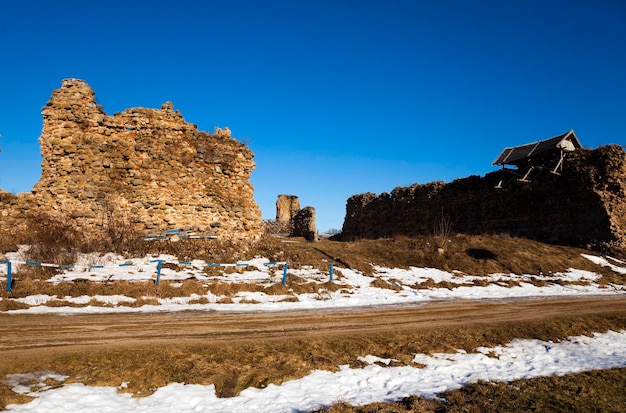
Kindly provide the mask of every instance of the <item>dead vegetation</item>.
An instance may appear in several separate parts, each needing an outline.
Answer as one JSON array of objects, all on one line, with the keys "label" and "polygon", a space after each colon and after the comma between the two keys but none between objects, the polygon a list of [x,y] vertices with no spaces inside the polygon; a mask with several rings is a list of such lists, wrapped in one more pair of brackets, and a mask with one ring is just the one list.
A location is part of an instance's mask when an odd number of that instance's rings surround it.
[{"label": "dead vegetation", "polygon": [[284,260],[289,261],[303,258],[312,262],[326,261],[333,262],[340,266],[357,270],[369,276],[374,274],[373,265],[391,268],[427,267],[448,271],[458,271],[464,274],[482,276],[493,274],[525,274],[534,275],[537,279],[573,268],[603,274],[600,283],[613,283],[622,284],[626,282],[624,275],[593,263],[580,255],[594,253],[586,250],[570,247],[550,245],[522,238],[516,238],[505,235],[468,235],[458,234],[449,238],[443,255],[438,252],[439,243],[429,236],[415,237],[400,237],[372,240],[363,240],[348,242],[325,240],[314,244],[303,242],[277,245]]},{"label": "dead vegetation", "polygon": [[623,390],[626,382],[626,367],[611,370],[593,371],[572,375],[543,377],[507,382],[484,382],[474,383],[458,390],[444,392],[440,395],[441,399],[428,399],[412,396],[390,403],[376,403],[365,406],[352,406],[346,403],[339,403],[327,409],[317,410],[318,413],[412,413],[418,412],[451,413],[480,412],[490,413],[511,412],[509,413],[536,411],[545,412],[621,412],[626,404],[626,394]]},{"label": "dead vegetation", "polygon": [[[365,239],[349,242],[326,240],[316,243],[310,243],[300,238],[283,239],[266,233],[257,243],[246,244],[210,239],[182,239],[178,242],[158,241],[146,241],[138,234],[130,232],[121,223],[111,222],[102,231],[104,235],[96,240],[83,238],[67,221],[41,214],[32,216],[26,229],[14,234],[0,233],[0,252],[17,251],[19,245],[29,245],[26,260],[62,264],[73,264],[77,253],[113,252],[128,258],[164,254],[175,256],[179,261],[202,260],[208,263],[228,263],[260,256],[272,261],[286,261],[292,267],[299,264],[310,265],[323,270],[328,270],[328,263],[360,271],[367,275],[372,275],[374,265],[393,268],[424,267],[436,268],[446,271],[456,270],[473,275],[485,275],[497,273],[531,274],[539,276],[564,271],[571,268],[600,272],[611,282],[615,274],[588,261],[579,255],[589,251],[570,247],[551,245],[504,234],[478,235],[452,234],[448,218],[443,214],[434,235],[411,237],[401,236],[373,240]],[[618,254],[614,258],[626,259]]]},{"label": "dead vegetation", "polygon": [[[228,281],[221,278],[225,274],[243,273],[247,267],[206,267],[203,272],[211,280],[202,282],[192,276],[179,282],[143,282],[121,281],[93,282],[86,279],[72,282],[52,283],[46,281],[60,270],[55,268],[23,266],[13,272],[13,291],[7,295],[5,283],[0,283],[0,296],[4,298],[23,298],[37,293],[59,298],[102,295],[122,295],[140,300],[146,297],[165,298],[201,296],[214,295],[220,303],[232,302],[236,295],[243,292],[263,292],[269,295],[291,295],[309,293],[341,290],[341,267],[359,271],[368,276],[375,275],[374,266],[393,268],[433,268],[456,273],[459,277],[459,282],[429,280],[409,286],[414,289],[441,288],[453,289],[462,286],[486,286],[494,282],[506,288],[520,286],[520,280],[492,281],[482,278],[492,274],[527,275],[525,281],[537,286],[544,286],[552,283],[563,284],[555,275],[573,268],[603,275],[597,282],[603,287],[626,284],[626,275],[593,263],[581,255],[590,251],[568,247],[550,245],[505,235],[457,235],[447,238],[445,252],[440,252],[440,242],[432,237],[398,237],[385,239],[345,242],[326,240],[312,244],[299,238],[286,240],[269,235],[243,250],[238,250],[236,245],[221,243],[215,240],[182,240],[178,242],[160,242],[137,240],[137,255],[126,252],[128,258],[140,256],[148,250],[150,254],[170,254],[182,261],[198,259],[208,262],[231,262],[259,257],[289,263],[288,286],[283,286],[275,273],[272,279],[249,282],[243,279]],[[26,252],[27,260],[71,264],[79,251],[89,251],[88,246],[79,243],[76,233],[55,222],[51,222],[41,219],[33,227],[31,235],[32,246]],[[299,277],[296,270],[303,268],[317,269],[322,278],[328,276],[330,263],[335,265],[333,283]],[[373,277],[371,286],[396,290],[402,288],[400,282]],[[23,304],[5,299],[0,301],[0,310],[25,308]],[[181,272],[186,266],[173,263],[165,263],[162,267]],[[475,276],[470,280],[462,280],[465,275]],[[6,236],[0,245],[7,246]]]},{"label": "dead vegetation", "polygon": [[[555,318],[521,322],[421,329],[409,329],[394,332],[342,335],[309,336],[301,339],[253,339],[234,342],[218,341],[145,345],[106,346],[38,352],[38,357],[14,356],[0,365],[0,377],[10,373],[50,370],[69,376],[65,383],[79,382],[87,385],[117,387],[123,382],[129,384],[119,392],[129,392],[138,397],[150,395],[158,388],[173,382],[208,385],[214,383],[218,397],[233,397],[247,387],[261,388],[306,376],[314,369],[336,371],[340,365],[349,365],[354,368],[363,367],[357,357],[366,354],[395,359],[394,365],[411,365],[415,353],[455,352],[460,348],[472,353],[480,346],[492,347],[505,344],[515,338],[530,338],[557,341],[565,337],[626,328],[626,314],[608,312],[604,314],[583,317],[563,315]],[[563,378],[546,378],[510,383],[479,383],[460,390],[443,394],[444,402],[412,397],[396,403],[380,403],[364,407],[353,407],[343,404],[331,407],[329,412],[348,412],[469,411],[524,411],[532,408],[533,399],[540,411],[620,411],[607,408],[623,401],[623,392],[614,391],[626,382],[625,372],[620,370],[579,374]],[[6,384],[0,384],[0,409],[10,403],[24,403],[26,398],[11,391]],[[523,395],[515,405],[515,388],[522,388]],[[602,387],[593,388],[588,380],[598,380]],[[549,406],[573,406],[573,410],[558,408],[552,410]],[[573,404],[566,404],[568,398],[575,395]],[[495,407],[490,410],[490,399]],[[599,405],[599,410],[589,409]]]},{"label": "dead vegetation", "polygon": [[[413,354],[452,351],[461,348],[471,351],[477,347],[504,344],[515,338],[555,340],[569,336],[626,328],[626,315],[608,313],[600,316],[582,318],[563,316],[550,320],[498,325],[486,324],[480,328],[462,327],[343,337],[338,336],[282,342],[258,340],[242,344],[220,343],[153,347],[110,348],[98,351],[46,353],[36,358],[20,358],[0,365],[0,375],[48,369],[70,375],[66,383],[77,382],[93,385],[117,386],[123,381],[130,383],[124,391],[139,396],[150,394],[157,388],[172,382],[215,384],[219,397],[230,397],[251,386],[261,387],[303,377],[314,369],[336,370],[339,365],[359,366],[357,355],[372,354],[410,364]],[[545,277],[574,268],[602,274],[601,284],[626,284],[626,276],[597,265],[581,256],[586,250],[552,245],[501,235],[472,236],[459,234],[446,237],[444,252],[440,253],[441,241],[429,236],[343,242],[327,240],[312,244],[300,239],[285,240],[268,235],[258,243],[242,249],[237,245],[209,240],[182,240],[176,243],[143,241],[139,238],[108,250],[104,248],[112,244],[83,244],[73,233],[43,219],[32,233],[19,239],[0,235],[1,252],[15,251],[20,243],[39,247],[29,249],[29,259],[69,263],[77,252],[114,251],[130,257],[164,253],[174,255],[180,260],[200,259],[209,262],[231,262],[261,256],[273,261],[287,261],[295,268],[306,265],[328,271],[329,263],[374,275],[373,265],[395,268],[428,267],[470,275],[509,274],[531,274],[529,281],[538,286],[551,282]],[[445,401],[423,399],[414,396],[398,402],[355,407],[341,403],[324,410],[330,412],[529,411],[618,411],[624,404],[623,391],[626,381],[625,369],[618,369],[560,377],[551,377],[508,383],[479,383],[441,395]],[[158,305],[157,298],[191,297],[197,295],[190,303],[206,304],[210,292],[221,303],[232,303],[239,292],[260,292],[281,297],[280,301],[296,301],[296,294],[341,290],[340,271],[336,270],[340,282],[317,282],[292,276],[287,287],[278,282],[225,282],[215,268],[207,268],[206,273],[217,278],[209,281],[189,280],[161,283],[117,281],[98,283],[92,281],[53,284],[42,281],[54,274],[54,269],[33,268],[20,270],[10,298],[41,294],[58,297],[47,305],[109,305],[94,298],[84,304],[71,304],[65,297],[122,295],[136,299],[118,304],[130,306]],[[0,409],[11,403],[24,403],[28,398],[14,393],[5,385],[0,385]],[[1,285],[0,311],[29,307],[8,298],[5,285]],[[461,285],[429,280],[412,288],[455,288]],[[372,284],[383,288],[398,289],[397,283],[373,276]],[[474,280],[473,285],[481,285],[484,281]]]}]

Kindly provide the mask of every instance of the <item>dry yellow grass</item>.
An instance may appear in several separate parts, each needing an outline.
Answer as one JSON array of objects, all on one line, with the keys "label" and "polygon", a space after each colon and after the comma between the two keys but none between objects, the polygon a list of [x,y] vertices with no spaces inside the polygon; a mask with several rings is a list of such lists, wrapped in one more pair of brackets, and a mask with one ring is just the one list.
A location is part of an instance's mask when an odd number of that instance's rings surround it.
[{"label": "dry yellow grass", "polygon": [[[616,315],[580,318],[564,316],[547,321],[483,326],[479,329],[457,327],[415,332],[405,332],[296,340],[288,343],[262,340],[234,345],[228,343],[199,345],[182,344],[155,348],[133,347],[77,353],[48,353],[37,359],[21,360],[0,367],[0,374],[48,369],[71,375],[69,380],[94,385],[118,386],[123,381],[130,382],[127,391],[139,396],[149,394],[159,387],[174,381],[215,385],[219,397],[233,396],[248,386],[260,387],[302,377],[314,369],[333,370],[343,364],[359,367],[356,355],[370,354],[397,359],[400,363],[411,364],[412,354],[451,351],[461,348],[472,351],[479,346],[489,347],[506,343],[514,338],[532,338],[554,340],[571,335],[626,328],[626,316]],[[327,240],[317,243],[283,243],[278,239],[269,237],[247,251],[234,253],[234,245],[220,246],[218,253],[210,252],[215,245],[211,241],[150,245],[151,251],[176,255],[180,259],[204,259],[208,262],[229,262],[261,255],[269,259],[309,265],[327,272],[329,263],[373,274],[372,264],[395,268],[428,267],[474,275],[500,273],[533,274],[532,283],[539,286],[549,283],[541,276],[576,268],[602,274],[601,284],[626,284],[626,276],[594,264],[580,255],[584,250],[550,245],[500,235],[482,236],[456,235],[449,240],[442,255],[437,252],[434,242],[429,237],[365,240],[347,243]],[[45,294],[59,297],[49,305],[72,305],[64,297],[107,295],[123,295],[137,299],[127,306],[158,305],[157,298],[199,295],[192,303],[207,303],[206,293],[217,295],[219,303],[234,303],[233,299],[239,292],[252,291],[284,296],[283,301],[297,301],[295,294],[343,290],[349,294],[349,289],[341,283],[341,271],[335,270],[335,282],[316,282],[290,275],[287,287],[278,282],[264,283],[186,280],[182,282],[162,282],[158,287],[151,282],[131,282],[117,281],[104,283],[82,282],[54,284],[40,281],[50,277],[50,270],[39,269],[31,272],[19,272],[11,297],[16,298],[36,294]],[[330,412],[409,411],[436,411],[443,408],[452,411],[489,411],[489,399],[504,411],[516,411],[507,401],[516,391],[509,385],[496,385],[478,384],[465,392],[449,393],[447,406],[413,397],[396,404],[378,404],[357,409],[343,404],[331,407]],[[625,385],[624,372],[602,372],[596,377],[576,375],[566,381],[548,380],[515,385],[527,392],[525,408],[532,409],[532,399],[541,400],[541,407],[551,406],[540,397],[550,391],[563,392],[564,399],[572,386],[579,386],[581,395],[593,393],[585,383],[591,379]],[[0,406],[26,400],[2,385],[0,389]],[[612,399],[599,407],[599,411],[608,411],[618,398],[608,384],[603,388],[602,397]],[[24,304],[9,299],[3,288],[0,310],[27,308]],[[427,282],[415,288],[456,288],[458,284]],[[375,286],[396,289],[394,284],[376,277],[371,280]],[[222,272],[209,266],[204,273],[219,276]],[[105,305],[95,299],[86,305]],[[473,284],[482,285],[485,281],[475,280]],[[517,285],[513,280],[507,286]]]},{"label": "dry yellow grass", "polygon": [[[150,394],[157,388],[172,382],[215,384],[217,396],[230,398],[249,386],[260,388],[303,377],[316,368],[335,372],[340,365],[363,366],[356,356],[370,354],[398,360],[395,365],[411,365],[415,353],[454,352],[460,348],[472,353],[479,346],[491,347],[504,344],[515,338],[532,338],[555,341],[568,336],[626,328],[626,314],[603,314],[595,316],[579,317],[563,316],[548,320],[484,325],[480,327],[463,326],[365,334],[315,336],[292,340],[265,339],[231,342],[190,343],[180,342],[155,345],[127,345],[120,347],[106,347],[41,352],[38,357],[14,358],[0,365],[0,376],[10,373],[50,370],[71,376],[65,383],[77,382],[100,386],[119,386],[121,382],[128,382],[128,388],[120,390],[140,397]],[[8,403],[23,402],[25,397],[12,393],[5,385],[0,385],[0,408]],[[478,390],[472,390],[466,394],[449,398],[467,401],[478,396],[471,396]],[[511,389],[504,388],[487,397],[493,398],[500,394],[503,399]],[[580,386],[585,386],[586,375],[574,380]],[[536,385],[537,393],[546,391],[545,385]],[[615,378],[624,385],[624,374]],[[329,411],[369,411],[365,410],[334,410]]]},{"label": "dry yellow grass", "polygon": [[[286,243],[269,235],[243,255],[242,259],[264,256],[274,260],[278,257],[289,262],[291,271],[301,268],[318,268],[321,280],[328,276],[330,263],[361,271],[366,275],[374,276],[373,264],[391,268],[430,267],[450,271],[457,270],[461,274],[483,276],[495,273],[533,274],[528,281],[537,286],[544,286],[551,283],[564,284],[560,280],[547,277],[574,268],[602,274],[599,285],[607,286],[611,283],[626,285],[626,276],[595,264],[580,255],[589,251],[566,247],[556,246],[499,235],[468,236],[456,235],[449,240],[444,254],[439,254],[428,237],[383,239],[340,242],[327,240],[317,243],[308,243],[301,239]],[[127,281],[95,282],[80,280],[55,284],[46,282],[58,269],[26,266],[13,273],[15,283],[10,296],[6,292],[6,286],[2,285],[0,309],[7,310],[27,307],[8,298],[23,298],[35,294],[54,296],[61,301],[68,297],[104,295],[120,295],[140,299],[144,297],[163,298],[208,296],[196,303],[209,301],[208,294],[214,294],[221,303],[232,302],[233,297],[244,291],[263,292],[272,295],[289,295],[344,290],[348,292],[350,288],[341,284],[342,272],[335,266],[333,282],[313,281],[290,273],[286,287],[278,280],[258,282],[228,282],[219,278],[225,273],[243,273],[245,267],[206,267],[204,273],[213,277],[208,281],[200,281],[193,278],[178,282],[163,281],[157,286],[152,282],[131,282]],[[487,286],[490,281],[481,278],[457,284],[445,281],[437,283],[431,280],[410,286],[414,288],[456,288],[464,285]],[[375,287],[397,290],[400,283],[373,278],[372,282]],[[185,266],[166,262],[163,267],[185,272]],[[519,281],[507,280],[498,284],[505,287],[520,286]],[[207,240],[194,247],[199,249]],[[60,305],[57,301],[48,305]]]},{"label": "dry yellow grass", "polygon": [[411,396],[396,402],[376,403],[365,406],[352,406],[346,403],[338,403],[327,409],[320,409],[315,413],[399,413],[434,412],[465,413],[470,412],[483,413],[495,413],[506,412],[510,413],[534,411],[549,412],[621,412],[626,404],[626,394],[623,390],[626,382],[626,368],[594,371],[562,376],[543,377],[526,380],[516,380],[512,382],[484,383],[475,383],[461,389],[443,393],[440,399],[426,399],[415,396]]}]

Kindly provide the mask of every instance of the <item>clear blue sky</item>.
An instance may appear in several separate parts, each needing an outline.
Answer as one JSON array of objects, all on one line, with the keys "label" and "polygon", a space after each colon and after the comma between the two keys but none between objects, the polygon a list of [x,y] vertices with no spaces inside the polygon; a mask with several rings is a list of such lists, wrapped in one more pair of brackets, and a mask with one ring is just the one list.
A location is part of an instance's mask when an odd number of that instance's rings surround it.
[{"label": "clear blue sky", "polygon": [[302,204],[316,207],[319,230],[342,227],[347,197],[358,193],[391,191],[394,187],[478,175],[498,169],[490,164],[503,148],[547,138],[574,129],[583,146],[591,148],[610,143],[626,144],[626,4],[625,0],[509,1],[327,0],[317,1],[191,1],[187,0],[23,1],[0,0],[0,169],[0,187],[11,192],[28,191],[41,175],[38,138],[42,127],[41,109],[64,77],[84,78],[94,89],[99,102],[109,114],[134,106],[158,108],[168,100],[203,132],[226,126],[255,152],[257,166],[252,176],[256,199],[266,219],[275,217],[275,198],[280,193],[298,195]]}]

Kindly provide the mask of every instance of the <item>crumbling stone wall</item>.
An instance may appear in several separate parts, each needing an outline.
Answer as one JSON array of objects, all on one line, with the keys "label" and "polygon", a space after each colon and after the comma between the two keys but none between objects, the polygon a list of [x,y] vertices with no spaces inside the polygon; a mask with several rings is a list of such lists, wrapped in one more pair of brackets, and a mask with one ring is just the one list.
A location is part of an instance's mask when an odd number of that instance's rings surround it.
[{"label": "crumbling stone wall", "polygon": [[295,237],[303,237],[307,240],[313,242],[318,241],[318,236],[315,223],[316,219],[316,213],[315,208],[308,206],[298,211],[292,221],[292,226],[290,236]]},{"label": "crumbling stone wall", "polygon": [[276,234],[281,233],[287,234],[291,237],[303,237],[308,240],[313,242],[318,240],[318,236],[316,226],[316,213],[315,208],[308,206],[301,209],[298,196],[282,194],[278,196],[276,204],[276,220],[265,223],[267,232]]},{"label": "crumbling stone wall", "polygon": [[621,146],[609,145],[593,150],[579,150],[567,157],[561,176],[546,171],[529,183],[522,183],[506,176],[510,181],[501,189],[495,189],[504,173],[498,170],[483,177],[475,176],[456,180],[447,184],[440,182],[396,188],[390,193],[377,194],[369,193],[351,196],[348,200],[341,238],[346,239],[386,237],[403,234],[408,235],[431,234],[436,223],[441,221],[442,214],[449,218],[454,231],[464,233],[504,233],[564,245],[626,247],[626,153]]},{"label": "crumbling stone wall", "polygon": [[260,210],[253,198],[253,188],[249,179],[254,166],[253,153],[244,145],[231,138],[229,130],[217,128],[215,133],[200,132],[194,124],[187,123],[179,112],[168,102],[159,109],[133,108],[110,116],[96,103],[94,91],[86,82],[76,79],[64,79],[60,89],[53,91],[51,99],[43,109],[43,129],[39,140],[43,159],[41,179],[28,194],[0,198],[0,226],[19,225],[30,215],[41,212],[57,217],[70,217],[74,225],[86,233],[92,232],[114,218],[130,223],[135,229],[146,233],[176,228],[211,233],[223,238],[250,240],[258,238],[263,230]]},{"label": "crumbling stone wall", "polygon": [[276,204],[276,221],[279,222],[290,223],[296,215],[300,209],[300,205],[299,198],[293,195],[286,195],[282,194],[278,196]]}]

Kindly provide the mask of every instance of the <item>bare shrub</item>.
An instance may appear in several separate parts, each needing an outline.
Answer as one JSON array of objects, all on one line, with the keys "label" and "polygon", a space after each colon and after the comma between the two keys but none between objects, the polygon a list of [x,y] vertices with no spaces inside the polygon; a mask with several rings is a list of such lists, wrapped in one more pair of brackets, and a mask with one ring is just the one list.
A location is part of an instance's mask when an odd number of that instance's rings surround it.
[{"label": "bare shrub", "polygon": [[433,232],[435,243],[438,248],[445,248],[449,241],[452,234],[452,222],[449,216],[445,215],[442,208],[441,217],[435,222],[433,228]]},{"label": "bare shrub", "polygon": [[13,234],[7,231],[0,231],[0,256],[4,252],[17,251],[19,243],[18,242],[18,238]]},{"label": "bare shrub", "polygon": [[28,222],[28,230],[25,236],[25,241],[30,247],[26,252],[28,260],[33,261],[61,264],[73,264],[76,260],[80,238],[80,234],[68,220],[54,217],[44,213],[38,213],[29,217]]}]

